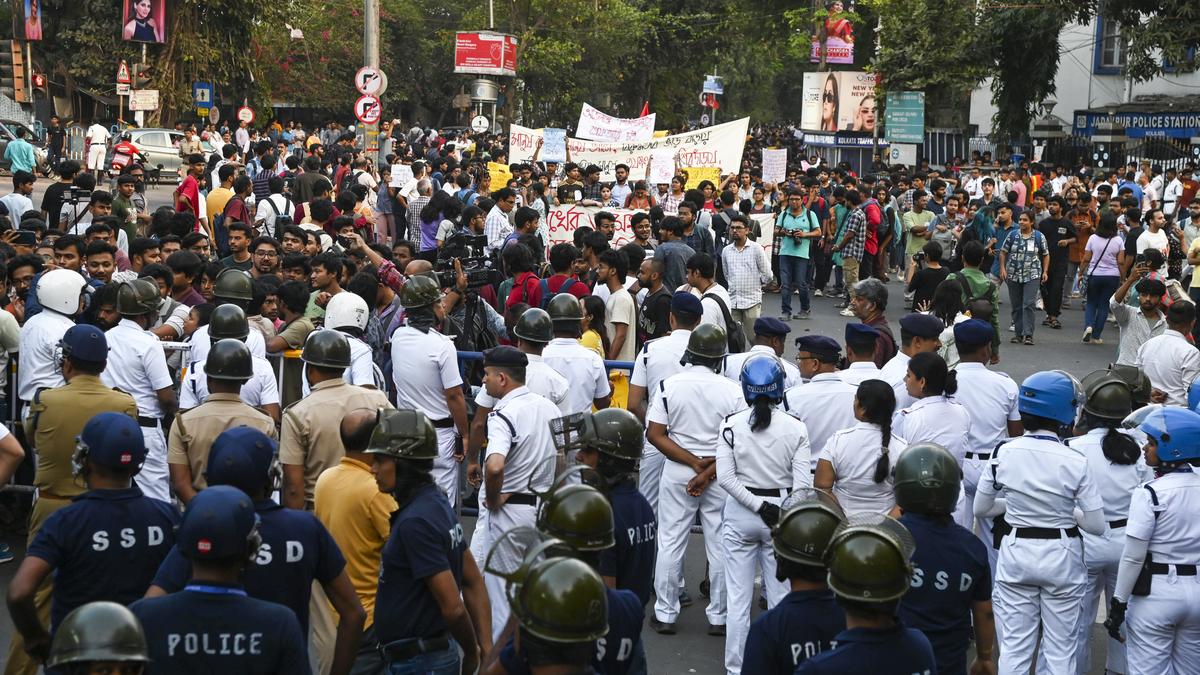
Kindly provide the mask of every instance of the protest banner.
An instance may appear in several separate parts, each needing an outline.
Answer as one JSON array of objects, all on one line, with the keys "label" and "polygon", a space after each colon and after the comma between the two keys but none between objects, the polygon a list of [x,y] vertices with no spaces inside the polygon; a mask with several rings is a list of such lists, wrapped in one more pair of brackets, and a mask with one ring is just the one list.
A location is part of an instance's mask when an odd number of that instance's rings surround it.
[{"label": "protest banner", "polygon": [[656,115],[652,114],[637,118],[619,118],[610,116],[584,102],[581,111],[576,136],[581,139],[615,143],[631,141],[645,141],[653,138]]},{"label": "protest banner", "polygon": [[674,152],[669,148],[661,148],[653,151],[650,169],[649,184],[669,184],[674,175]]},{"label": "protest banner", "polygon": [[575,230],[582,226],[594,228],[593,216],[601,210],[613,214],[616,220],[615,231],[611,246],[617,248],[634,240],[630,220],[639,210],[620,209],[604,209],[597,207],[586,207],[574,205],[562,205],[551,208],[546,217],[549,236],[548,247],[565,242],[572,243]]},{"label": "protest banner", "polygon": [[[615,181],[615,165],[622,164],[629,166],[631,179],[644,176],[654,150],[667,147],[679,155],[679,164],[684,167],[716,167],[720,173],[736,173],[740,168],[748,127],[749,117],[693,131],[640,142],[608,143],[569,138],[567,143],[572,161],[584,166],[594,164],[601,168],[603,181]],[[511,123],[509,130],[510,163],[530,163],[542,131]]]},{"label": "protest banner", "polygon": [[681,166],[681,170],[685,172],[687,176],[687,181],[685,185],[685,190],[698,189],[700,184],[704,181],[711,181],[715,186],[719,186],[721,182],[721,170],[719,167],[699,166],[693,167],[685,166]]},{"label": "protest banner", "polygon": [[402,188],[413,179],[414,175],[412,171],[411,165],[399,164],[392,164],[390,170],[390,177],[389,187]]},{"label": "protest banner", "polygon": [[512,179],[512,174],[508,165],[488,161],[488,169],[491,180],[491,190],[495,191],[507,186],[508,181]]},{"label": "protest banner", "polygon": [[542,131],[544,140],[542,149],[539,155],[540,160],[545,162],[566,163],[566,130],[558,128],[544,128]]},{"label": "protest banner", "polygon": [[781,183],[786,179],[787,157],[787,148],[782,149],[763,149],[762,154],[762,179],[764,183]]}]

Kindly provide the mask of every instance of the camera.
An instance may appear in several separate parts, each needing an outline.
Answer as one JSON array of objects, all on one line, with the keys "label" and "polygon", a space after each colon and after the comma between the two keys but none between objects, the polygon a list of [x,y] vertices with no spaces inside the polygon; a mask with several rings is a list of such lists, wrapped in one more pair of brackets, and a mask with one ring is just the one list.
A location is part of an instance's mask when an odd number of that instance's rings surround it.
[{"label": "camera", "polygon": [[444,288],[456,286],[454,263],[458,261],[467,277],[467,290],[476,290],[488,285],[499,284],[503,279],[493,258],[486,255],[487,235],[476,235],[465,233],[457,233],[448,238],[443,247],[438,252],[435,268],[439,285]]},{"label": "camera", "polygon": [[918,251],[912,255],[912,258],[915,262],[920,263],[924,261],[926,257],[925,251]]}]

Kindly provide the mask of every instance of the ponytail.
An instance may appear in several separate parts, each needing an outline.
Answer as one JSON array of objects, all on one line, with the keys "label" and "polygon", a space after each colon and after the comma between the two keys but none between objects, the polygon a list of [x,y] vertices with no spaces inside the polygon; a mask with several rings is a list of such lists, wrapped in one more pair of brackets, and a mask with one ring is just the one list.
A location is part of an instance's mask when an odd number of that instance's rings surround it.
[{"label": "ponytail", "polygon": [[772,401],[766,396],[760,395],[754,400],[751,418],[751,431],[760,431],[770,426],[772,414]]},{"label": "ponytail", "polygon": [[874,483],[882,483],[887,477],[890,471],[889,448],[891,437],[891,424],[890,419],[881,424],[881,443],[882,441],[881,455],[876,465],[873,477]]},{"label": "ponytail", "polygon": [[956,372],[948,369],[945,359],[935,352],[923,352],[913,356],[908,363],[908,370],[918,379],[925,379],[925,384],[922,392],[922,396],[953,395],[957,390]]},{"label": "ponytail", "polygon": [[889,445],[891,441],[892,419],[896,404],[894,392],[891,386],[882,380],[872,379],[862,382],[859,386],[855,398],[862,411],[862,419],[869,423],[878,424],[881,428],[881,456],[876,465],[873,479],[877,483],[882,483],[890,473]]},{"label": "ponytail", "polygon": [[957,390],[957,380],[956,371],[952,370],[949,370],[944,383],[944,396],[951,396],[955,394]]},{"label": "ponytail", "polygon": [[1114,427],[1110,427],[1102,441],[1102,450],[1105,457],[1114,464],[1123,465],[1131,465],[1135,463],[1140,454],[1140,450],[1136,442],[1129,436],[1120,432]]}]

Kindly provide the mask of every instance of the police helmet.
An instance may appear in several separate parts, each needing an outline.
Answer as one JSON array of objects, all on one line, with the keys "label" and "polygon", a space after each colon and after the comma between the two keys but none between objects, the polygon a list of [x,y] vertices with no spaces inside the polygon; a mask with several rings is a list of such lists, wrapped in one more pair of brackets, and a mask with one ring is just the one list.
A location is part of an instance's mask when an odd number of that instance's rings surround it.
[{"label": "police helmet", "polygon": [[208,330],[210,341],[215,342],[222,339],[234,339],[244,341],[249,337],[249,324],[244,310],[237,305],[225,304],[214,308],[209,321]]},{"label": "police helmet", "polygon": [[726,332],[714,324],[702,323],[691,331],[686,349],[686,354],[696,357],[707,359],[722,359],[728,352]]},{"label": "police helmet", "polygon": [[233,486],[248,494],[261,489],[270,482],[272,467],[278,451],[278,443],[260,430],[245,426],[238,426],[222,432],[212,443],[205,472],[205,478],[209,486],[222,485]]},{"label": "police helmet", "polygon": [[838,528],[845,522],[846,516],[836,501],[826,492],[810,488],[803,488],[792,493],[783,504],[783,512],[777,525],[772,531],[773,548],[777,557],[799,564],[824,568],[828,546]]},{"label": "police helmet", "polygon": [[584,562],[570,558],[548,558],[531,569],[523,582],[510,590],[512,611],[525,631],[538,638],[555,643],[574,643],[596,641],[608,633],[607,591],[603,581],[597,572]]},{"label": "police helmet", "polygon": [[331,329],[344,328],[357,328],[365,331],[370,317],[370,310],[365,300],[354,292],[342,292],[332,296],[326,304],[324,326]]},{"label": "police helmet", "polygon": [[38,303],[45,309],[69,316],[79,313],[81,306],[81,297],[87,282],[80,273],[63,268],[48,271],[42,274],[37,284],[36,295]]},{"label": "police helmet", "polygon": [[930,515],[950,515],[956,506],[961,486],[961,470],[954,456],[942,446],[932,443],[920,443],[907,447],[897,458],[893,476],[896,504],[906,512]]},{"label": "police helmet", "polygon": [[584,317],[583,309],[577,297],[569,293],[558,293],[551,298],[546,306],[546,310],[556,329],[562,324],[574,326],[579,324]]},{"label": "police helmet", "polygon": [[1046,418],[1067,425],[1074,422],[1080,404],[1083,397],[1078,383],[1070,374],[1060,370],[1035,372],[1023,381],[1019,389],[1018,408],[1020,413]]},{"label": "police helmet", "polygon": [[253,374],[252,356],[246,344],[236,339],[221,339],[211,347],[204,364],[204,374],[210,379],[243,383],[250,379]]},{"label": "police helmet", "polygon": [[557,448],[567,454],[584,449],[592,449],[615,458],[636,462],[640,459],[644,444],[644,429],[634,414],[626,410],[618,408],[606,408],[593,413],[572,414],[552,421],[551,428]]},{"label": "police helmet", "polygon": [[523,312],[513,328],[513,334],[526,342],[544,344],[550,342],[553,338],[553,322],[547,312],[539,308],[531,308]]},{"label": "police helmet", "polygon": [[1139,408],[1149,403],[1151,394],[1153,388],[1147,375],[1139,368],[1135,366],[1115,363],[1110,365],[1108,369],[1112,374],[1125,381],[1131,391],[1134,408]]},{"label": "police helmet", "polygon": [[98,327],[88,324],[78,324],[68,329],[59,342],[63,357],[69,357],[76,360],[91,363],[103,363],[107,360],[108,348],[104,332]]},{"label": "police helmet", "polygon": [[219,273],[214,282],[213,294],[216,299],[231,301],[250,301],[253,297],[253,280],[249,273],[238,269],[229,268]]},{"label": "police helmet", "polygon": [[899,599],[908,590],[912,573],[910,559],[915,547],[910,533],[898,522],[886,516],[874,514],[858,514],[850,519],[835,536],[830,545],[827,561],[829,587],[838,596],[849,600],[867,603],[888,603]]},{"label": "police helmet", "polygon": [[1085,412],[1100,418],[1121,420],[1129,415],[1133,408],[1133,400],[1129,385],[1125,381],[1106,370],[1099,370],[1088,374],[1081,383],[1085,394],[1083,405]]},{"label": "police helmet", "polygon": [[410,310],[432,305],[441,299],[442,293],[437,281],[433,277],[423,274],[418,274],[409,278],[404,287],[402,287],[399,296],[401,304],[406,310]]},{"label": "police helmet", "polygon": [[98,601],[81,605],[69,613],[56,629],[46,664],[47,668],[61,668],[77,664],[85,665],[98,662],[145,663],[149,661],[146,638],[139,621],[128,608],[118,603],[107,601]]},{"label": "police helmet", "polygon": [[740,378],[743,394],[747,403],[752,404],[759,398],[764,396],[773,403],[777,403],[783,400],[785,388],[784,383],[785,375],[783,365],[777,357],[764,355],[752,357],[746,361],[741,370]]},{"label": "police helmet", "polygon": [[122,316],[138,316],[157,311],[162,300],[158,285],[154,280],[147,278],[140,278],[124,282],[119,287],[117,293],[117,309]]},{"label": "police helmet", "polygon": [[312,332],[307,339],[302,352],[301,358],[306,364],[334,369],[345,369],[351,365],[351,354],[350,345],[347,337],[338,331],[325,329]]},{"label": "police helmet", "polygon": [[258,534],[259,518],[249,497],[243,491],[231,486],[219,485],[209,487],[199,492],[190,502],[177,531],[176,544],[183,555],[191,560],[218,561],[253,556],[262,542]]},{"label": "police helmet", "polygon": [[130,475],[134,475],[139,471],[147,456],[147,451],[142,430],[136,419],[125,414],[114,412],[103,412],[94,416],[86,423],[77,439],[76,451],[73,457],[73,466],[75,475],[81,475],[84,468],[84,460],[110,469],[121,470],[132,470]]},{"label": "police helmet", "polygon": [[366,453],[384,455],[398,459],[417,460],[432,460],[438,457],[438,443],[436,431],[427,417],[423,412],[409,409],[382,409],[377,412],[376,424],[367,448]]},{"label": "police helmet", "polygon": [[1181,407],[1152,405],[1136,411],[1125,420],[1124,427],[1139,429],[1155,442],[1158,458],[1163,462],[1176,462],[1200,459],[1200,414]]},{"label": "police helmet", "polygon": [[538,507],[536,526],[544,535],[562,540],[577,551],[596,551],[608,549],[615,545],[613,511],[608,499],[592,486],[579,484],[561,485],[545,496]]}]

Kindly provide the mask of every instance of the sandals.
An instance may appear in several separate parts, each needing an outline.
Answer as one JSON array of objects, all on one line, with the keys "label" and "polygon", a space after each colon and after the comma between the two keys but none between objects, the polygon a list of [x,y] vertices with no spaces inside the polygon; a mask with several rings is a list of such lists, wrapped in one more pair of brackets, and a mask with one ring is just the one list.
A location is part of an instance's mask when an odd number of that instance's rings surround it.
[{"label": "sandals", "polygon": [[1057,318],[1051,318],[1047,324],[1051,329],[1062,329],[1062,325]]}]

